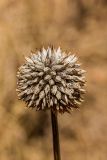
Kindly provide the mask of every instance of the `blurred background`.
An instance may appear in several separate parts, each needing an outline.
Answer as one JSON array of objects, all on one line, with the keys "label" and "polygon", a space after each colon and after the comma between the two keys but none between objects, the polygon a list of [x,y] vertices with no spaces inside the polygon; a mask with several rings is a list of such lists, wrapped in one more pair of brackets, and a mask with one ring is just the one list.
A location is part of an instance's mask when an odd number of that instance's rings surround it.
[{"label": "blurred background", "polygon": [[82,64],[82,68],[87,70],[87,93],[83,104],[80,111],[75,111],[70,114],[59,115],[59,122],[61,146],[61,152],[62,160],[107,160],[107,0],[40,0],[0,0],[0,160],[49,160],[53,159],[52,146],[51,126],[50,121],[50,112],[37,112],[25,108],[25,104],[18,100],[15,89],[16,89],[16,73],[18,68],[24,61],[24,55],[30,55],[30,51],[34,51],[42,46],[47,47],[50,43],[57,47],[60,46],[65,51],[70,51],[78,56],[79,60]]}]

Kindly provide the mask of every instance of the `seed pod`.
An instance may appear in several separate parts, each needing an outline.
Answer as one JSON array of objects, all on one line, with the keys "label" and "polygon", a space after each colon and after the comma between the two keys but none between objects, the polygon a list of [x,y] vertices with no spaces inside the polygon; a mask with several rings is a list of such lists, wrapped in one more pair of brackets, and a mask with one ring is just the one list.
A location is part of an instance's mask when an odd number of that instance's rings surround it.
[{"label": "seed pod", "polygon": [[29,107],[36,108],[36,110],[44,110],[49,109],[51,108],[54,112],[58,112],[63,113],[67,111],[68,112],[73,108],[77,108],[83,100],[83,96],[82,96],[85,92],[84,85],[85,87],[85,79],[84,75],[85,71],[84,70],[80,68],[80,64],[77,63],[77,58],[75,55],[71,55],[71,53],[67,54],[63,53],[59,47],[57,50],[49,47],[48,49],[43,49],[35,54],[31,54],[31,56],[29,57],[25,57],[26,60],[24,65],[22,65],[19,69],[17,73],[17,90],[19,98],[26,102],[27,106]]}]

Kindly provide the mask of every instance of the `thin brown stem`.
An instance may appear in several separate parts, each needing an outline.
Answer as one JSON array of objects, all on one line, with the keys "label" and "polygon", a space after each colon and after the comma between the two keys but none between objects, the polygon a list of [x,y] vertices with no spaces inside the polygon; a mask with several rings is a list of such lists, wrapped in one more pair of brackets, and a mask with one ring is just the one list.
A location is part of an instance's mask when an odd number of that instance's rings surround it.
[{"label": "thin brown stem", "polygon": [[53,148],[54,156],[54,160],[61,160],[60,153],[60,149],[59,136],[58,124],[57,115],[56,113],[53,113],[52,109],[51,111],[51,120],[52,126],[53,140]]}]

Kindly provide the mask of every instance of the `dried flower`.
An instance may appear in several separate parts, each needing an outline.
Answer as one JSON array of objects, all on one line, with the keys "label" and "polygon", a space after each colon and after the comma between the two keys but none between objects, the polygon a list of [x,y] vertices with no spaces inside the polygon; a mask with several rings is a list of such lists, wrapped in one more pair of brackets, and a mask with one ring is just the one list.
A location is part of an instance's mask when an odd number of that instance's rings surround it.
[{"label": "dried flower", "polygon": [[82,95],[86,92],[83,88],[85,84],[85,77],[82,75],[86,72],[84,70],[80,69],[80,64],[77,63],[77,58],[75,55],[67,54],[63,53],[59,47],[56,51],[56,49],[52,48],[49,47],[48,49],[44,49],[44,48],[40,51],[37,52],[37,54],[31,54],[30,58],[26,57],[25,56],[26,61],[25,64],[20,67],[18,73],[17,71],[17,76],[18,80],[17,85],[18,85],[17,90],[19,98],[26,102],[27,106],[29,107],[36,108],[36,110],[44,110],[49,109],[51,108],[53,112],[57,112],[64,113],[65,111],[69,112],[71,108],[78,108],[78,105],[83,101],[83,97]]}]

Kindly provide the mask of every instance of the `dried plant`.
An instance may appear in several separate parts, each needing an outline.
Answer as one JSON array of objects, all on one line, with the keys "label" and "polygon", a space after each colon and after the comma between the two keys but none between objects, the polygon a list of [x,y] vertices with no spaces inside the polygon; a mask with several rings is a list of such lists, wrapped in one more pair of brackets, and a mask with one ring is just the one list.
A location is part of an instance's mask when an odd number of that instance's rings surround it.
[{"label": "dried plant", "polygon": [[57,118],[57,114],[58,112],[62,113],[67,112],[74,108],[78,108],[78,106],[83,100],[83,93],[84,95],[85,91],[83,88],[85,84],[85,77],[82,75],[86,72],[84,70],[80,69],[80,64],[77,63],[77,58],[75,55],[71,55],[71,53],[67,54],[63,53],[59,47],[56,51],[56,49],[52,48],[49,47],[48,49],[44,49],[44,48],[36,53],[37,54],[32,54],[30,58],[26,57],[26,61],[25,64],[20,67],[18,72],[17,75],[18,81],[17,86],[18,84],[17,90],[19,98],[26,102],[27,106],[29,107],[36,108],[36,110],[43,110],[50,109],[51,111],[51,120],[52,124],[53,140],[54,160],[60,160],[60,152],[59,135]]},{"label": "dried plant", "polygon": [[72,108],[78,108],[78,105],[83,101],[83,97],[82,95],[86,92],[83,88],[85,83],[85,80],[83,75],[85,71],[81,69],[80,68],[80,64],[76,63],[78,58],[74,56],[69,53],[68,55],[62,52],[60,48],[56,50],[49,47],[46,51],[44,48],[42,50],[37,52],[37,54],[32,54],[30,58],[26,57],[26,61],[25,64],[20,67],[18,73],[17,72],[18,82],[18,86],[17,90],[19,98],[26,102],[27,106],[30,107],[36,108],[36,110],[44,110],[52,108],[53,112],[57,112],[64,113],[65,111],[69,112]]}]

